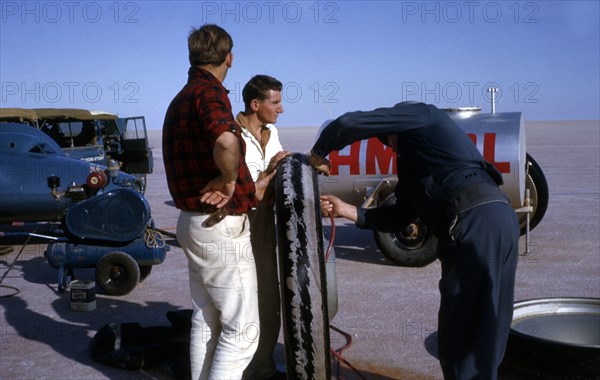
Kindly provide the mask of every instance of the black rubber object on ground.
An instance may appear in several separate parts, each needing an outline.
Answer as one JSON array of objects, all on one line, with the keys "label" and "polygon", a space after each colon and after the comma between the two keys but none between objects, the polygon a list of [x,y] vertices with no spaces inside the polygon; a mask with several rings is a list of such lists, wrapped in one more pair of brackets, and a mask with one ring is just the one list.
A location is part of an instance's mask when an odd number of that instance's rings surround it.
[{"label": "black rubber object on ground", "polygon": [[514,315],[503,365],[503,370],[511,372],[511,376],[521,375],[533,379],[596,379],[600,377],[600,298],[544,298],[515,302]]}]

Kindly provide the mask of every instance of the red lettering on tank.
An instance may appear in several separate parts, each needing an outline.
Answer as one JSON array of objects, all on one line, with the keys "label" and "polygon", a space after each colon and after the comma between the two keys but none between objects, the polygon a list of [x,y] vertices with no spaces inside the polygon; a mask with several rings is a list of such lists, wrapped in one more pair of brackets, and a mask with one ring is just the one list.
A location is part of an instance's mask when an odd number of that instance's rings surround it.
[{"label": "red lettering on tank", "polygon": [[360,149],[361,141],[357,141],[352,143],[350,147],[350,155],[340,155],[338,151],[332,151],[329,155],[329,159],[331,164],[330,175],[339,175],[339,166],[346,165],[350,167],[350,175],[360,175]]},{"label": "red lettering on tank", "polygon": [[366,160],[365,166],[367,175],[377,175],[376,162],[379,169],[379,173],[384,174],[389,174],[390,170],[390,163],[392,168],[392,173],[396,173],[396,155],[393,149],[383,144],[376,138],[371,138],[367,141]]},{"label": "red lettering on tank", "polygon": [[496,133],[484,133],[484,137],[483,154],[484,159],[491,163],[497,168],[499,172],[504,173],[510,173],[510,162],[496,162],[495,159],[496,135]]},{"label": "red lettering on tank", "polygon": [[[495,162],[496,133],[484,133],[484,139],[483,150],[482,154],[485,160],[493,164],[497,168],[499,172],[504,173],[510,173],[510,162]],[[475,145],[477,144],[477,135],[468,132],[468,136]]]},{"label": "red lettering on tank", "polygon": [[[377,169],[379,169],[379,173],[384,175],[393,174],[397,172],[395,153],[392,148],[388,147],[380,142],[377,138],[370,138],[367,142],[366,156],[365,161],[365,175],[377,175]],[[331,165],[330,175],[339,175],[339,166],[349,166],[350,171],[350,175],[360,175],[360,149],[362,141],[357,141],[350,145],[350,153],[347,155],[340,155],[339,151],[330,151],[329,158]],[[496,133],[484,133],[482,154],[485,160],[493,164],[502,173],[510,173],[510,162],[495,162]],[[468,132],[469,139],[476,145],[478,140],[477,135]]]}]

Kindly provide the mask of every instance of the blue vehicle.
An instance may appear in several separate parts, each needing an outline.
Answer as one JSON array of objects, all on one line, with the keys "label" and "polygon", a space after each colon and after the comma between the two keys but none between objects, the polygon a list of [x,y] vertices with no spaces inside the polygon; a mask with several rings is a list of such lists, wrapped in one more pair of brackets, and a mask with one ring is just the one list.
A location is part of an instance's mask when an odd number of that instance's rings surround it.
[{"label": "blue vehicle", "polygon": [[110,160],[118,162],[122,171],[139,177],[144,187],[146,182],[146,175],[153,172],[153,160],[152,151],[148,145],[147,131],[144,116],[122,118],[108,112],[69,108],[37,108],[33,109],[15,108],[0,108],[0,121],[26,124],[39,129],[53,139],[63,150],[66,156],[106,166]]},{"label": "blue vehicle", "polygon": [[61,292],[66,289],[68,276],[74,279],[74,268],[96,268],[96,282],[108,295],[123,295],[128,293],[149,274],[153,266],[163,262],[168,248],[161,236],[154,228],[149,205],[143,194],[143,183],[137,176],[121,172],[119,163],[110,158],[106,166],[68,156],[55,140],[41,130],[19,123],[0,123],[0,245],[49,243],[45,254],[51,266],[59,269],[58,288]]}]

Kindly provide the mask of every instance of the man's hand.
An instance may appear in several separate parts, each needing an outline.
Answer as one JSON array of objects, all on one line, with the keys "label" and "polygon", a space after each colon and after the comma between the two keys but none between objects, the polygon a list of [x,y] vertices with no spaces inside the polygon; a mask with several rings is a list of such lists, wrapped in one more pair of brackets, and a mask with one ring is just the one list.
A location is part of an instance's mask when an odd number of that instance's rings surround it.
[{"label": "man's hand", "polygon": [[321,209],[323,216],[327,217],[331,216],[336,217],[343,217],[352,221],[355,222],[357,221],[357,208],[354,206],[343,201],[337,197],[332,195],[321,195],[320,198]]},{"label": "man's hand", "polygon": [[222,175],[211,180],[204,188],[200,190],[201,198],[201,202],[216,206],[217,208],[221,208],[226,205],[233,195],[235,190],[235,186],[236,182],[226,181]]},{"label": "man's hand", "polygon": [[277,174],[275,168],[268,173],[266,172],[261,172],[258,177],[257,181],[255,183],[255,195],[258,200],[262,201],[264,197],[266,191],[272,178]]},{"label": "man's hand", "polygon": [[269,175],[276,167],[279,161],[287,156],[291,155],[291,152],[287,151],[281,151],[277,153],[271,158],[271,159],[265,171]]},{"label": "man's hand", "polygon": [[288,151],[280,151],[273,156],[270,161],[269,164],[264,172],[260,172],[257,179],[255,183],[255,195],[259,201],[264,201],[271,202],[273,198],[273,186],[270,186],[270,182],[275,175],[276,167],[279,161],[287,156],[291,155],[292,153]]},{"label": "man's hand", "polygon": [[240,143],[239,138],[233,133],[228,131],[223,133],[217,138],[213,151],[213,156],[216,165],[221,172],[221,175],[211,180],[204,188],[200,190],[201,198],[201,202],[216,206],[218,208],[222,208],[230,200],[234,193],[236,184],[240,150]]},{"label": "man's hand", "polygon": [[311,165],[312,166],[316,169],[318,173],[323,174],[327,176],[329,176],[330,172],[330,165],[331,167],[329,160],[328,160],[323,157],[318,156],[316,155],[311,151],[308,156],[308,160]]}]

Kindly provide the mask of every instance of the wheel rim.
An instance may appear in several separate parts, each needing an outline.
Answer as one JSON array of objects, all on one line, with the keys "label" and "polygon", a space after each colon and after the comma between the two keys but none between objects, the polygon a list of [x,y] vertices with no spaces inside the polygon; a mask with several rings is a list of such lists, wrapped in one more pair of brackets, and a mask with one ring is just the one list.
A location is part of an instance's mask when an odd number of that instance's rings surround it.
[{"label": "wheel rim", "polygon": [[118,263],[111,263],[111,265],[106,268],[103,274],[104,282],[106,285],[108,287],[116,289],[122,286],[126,283],[130,276],[126,268],[122,265]]},{"label": "wheel rim", "polygon": [[420,249],[427,240],[428,235],[428,231],[426,226],[421,223],[417,221],[408,225],[403,231],[397,233],[393,233],[393,240],[395,245],[403,249],[408,250],[413,250]]}]

